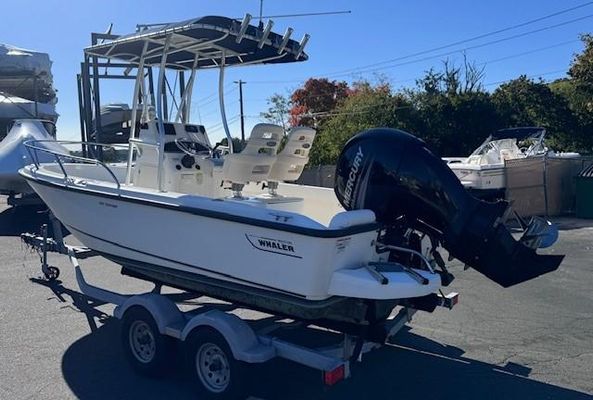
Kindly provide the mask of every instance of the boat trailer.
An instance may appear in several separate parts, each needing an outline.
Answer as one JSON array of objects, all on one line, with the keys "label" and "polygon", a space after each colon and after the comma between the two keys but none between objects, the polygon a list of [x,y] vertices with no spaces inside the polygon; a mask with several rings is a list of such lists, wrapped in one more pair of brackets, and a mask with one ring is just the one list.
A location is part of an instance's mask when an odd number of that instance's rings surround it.
[{"label": "boat trailer", "polygon": [[[355,335],[344,334],[317,327],[305,321],[296,321],[284,318],[270,318],[271,322],[247,321],[230,312],[208,307],[199,307],[190,311],[181,311],[177,304],[166,295],[160,293],[160,284],[152,292],[130,295],[116,293],[87,283],[78,261],[99,255],[90,249],[82,246],[72,246],[64,243],[61,223],[50,213],[50,222],[53,235],[49,237],[47,224],[42,225],[41,234],[21,233],[21,240],[40,254],[41,270],[47,280],[52,281],[57,279],[60,273],[59,269],[47,263],[48,252],[67,255],[75,270],[76,279],[81,292],[90,298],[115,305],[113,316],[122,321],[122,347],[133,368],[139,372],[151,376],[157,376],[164,373],[170,366],[170,360],[175,351],[175,342],[180,343],[198,392],[217,398],[233,398],[245,390],[245,369],[251,364],[259,364],[279,357],[320,371],[323,384],[331,386],[351,376],[351,366],[362,361],[363,355],[385,344],[359,340]],[[337,339],[328,346],[313,348],[280,337],[282,330],[287,329],[312,329]],[[402,307],[385,322],[386,344],[410,321],[417,310],[409,307]],[[451,293],[447,295],[439,294],[439,306],[451,309],[458,303],[458,293]]]}]

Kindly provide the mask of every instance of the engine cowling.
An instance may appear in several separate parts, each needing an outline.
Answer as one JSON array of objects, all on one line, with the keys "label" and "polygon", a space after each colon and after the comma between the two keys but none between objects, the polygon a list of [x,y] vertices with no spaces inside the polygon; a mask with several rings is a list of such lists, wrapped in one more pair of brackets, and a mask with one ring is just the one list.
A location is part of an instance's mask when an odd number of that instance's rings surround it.
[{"label": "engine cowling", "polygon": [[450,254],[505,287],[511,286],[557,269],[564,256],[537,254],[535,250],[514,239],[502,221],[509,204],[504,201],[490,203],[476,199],[467,192],[459,180],[446,164],[429,150],[423,141],[408,133],[396,129],[378,128],[365,131],[352,138],[345,146],[338,160],[335,181],[335,192],[344,209],[369,209],[375,212],[378,221],[386,226],[406,223],[415,229],[436,235]]}]

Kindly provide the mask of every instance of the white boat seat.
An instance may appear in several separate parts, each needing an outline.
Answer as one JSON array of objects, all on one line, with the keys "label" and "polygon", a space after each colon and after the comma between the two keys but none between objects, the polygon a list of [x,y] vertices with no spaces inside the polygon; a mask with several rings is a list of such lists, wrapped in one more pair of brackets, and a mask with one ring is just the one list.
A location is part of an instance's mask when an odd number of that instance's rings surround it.
[{"label": "white boat seat", "polygon": [[364,209],[360,210],[344,211],[337,214],[332,218],[330,222],[328,227],[331,229],[344,229],[352,226],[376,223],[376,217],[374,212],[370,210]]},{"label": "white boat seat", "polygon": [[239,153],[228,154],[224,157],[223,172],[224,179],[238,185],[244,185],[250,182],[258,182],[267,180],[273,165],[276,160],[276,155],[277,149],[284,135],[284,131],[282,127],[271,124],[262,123],[254,126],[248,141],[244,149]]},{"label": "white boat seat", "polygon": [[316,133],[314,129],[307,127],[295,127],[289,131],[286,144],[283,150],[277,155],[276,160],[268,177],[268,181],[296,181],[302,173],[305,166],[309,160],[309,153],[315,137]]}]

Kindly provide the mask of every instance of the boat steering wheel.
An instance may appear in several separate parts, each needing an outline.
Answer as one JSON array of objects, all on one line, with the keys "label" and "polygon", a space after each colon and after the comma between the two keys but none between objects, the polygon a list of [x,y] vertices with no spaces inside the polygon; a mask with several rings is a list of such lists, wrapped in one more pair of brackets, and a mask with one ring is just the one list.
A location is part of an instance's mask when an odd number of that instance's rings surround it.
[{"label": "boat steering wheel", "polygon": [[184,153],[188,155],[193,157],[203,155],[207,152],[211,157],[215,149],[202,142],[194,139],[184,138],[176,138],[174,142],[179,149]]}]

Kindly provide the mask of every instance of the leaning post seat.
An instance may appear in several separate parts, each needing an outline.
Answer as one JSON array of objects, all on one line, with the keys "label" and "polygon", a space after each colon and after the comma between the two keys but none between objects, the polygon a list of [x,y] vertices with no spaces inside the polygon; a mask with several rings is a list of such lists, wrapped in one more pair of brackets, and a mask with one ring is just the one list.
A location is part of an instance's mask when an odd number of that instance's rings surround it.
[{"label": "leaning post seat", "polygon": [[284,134],[283,128],[279,126],[271,124],[262,123],[254,126],[250,136],[244,149],[239,153],[228,154],[224,157],[223,172],[224,180],[231,182],[234,197],[241,197],[241,193],[243,186],[249,182],[260,182],[268,179],[268,177],[276,160],[276,153],[281,140]]},{"label": "leaning post seat", "polygon": [[276,196],[276,191],[279,181],[296,181],[301,175],[305,166],[309,160],[309,155],[316,133],[314,129],[307,127],[295,127],[289,131],[286,144],[283,150],[277,155],[276,160],[268,177],[268,186],[271,194]]}]

